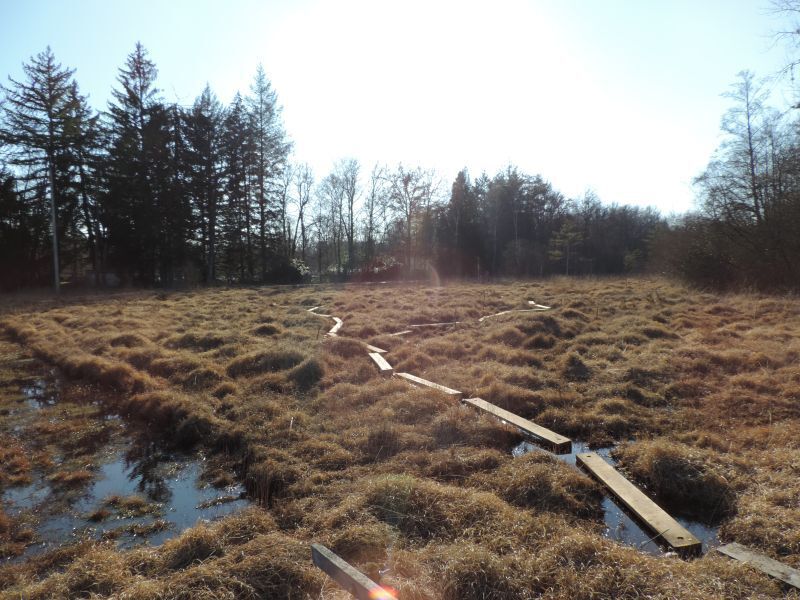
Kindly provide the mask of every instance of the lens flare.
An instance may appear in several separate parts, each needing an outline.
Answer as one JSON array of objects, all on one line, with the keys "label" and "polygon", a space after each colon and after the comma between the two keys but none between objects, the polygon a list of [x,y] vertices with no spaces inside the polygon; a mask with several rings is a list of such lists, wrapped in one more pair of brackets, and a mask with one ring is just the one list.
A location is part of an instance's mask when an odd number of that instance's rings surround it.
[{"label": "lens flare", "polygon": [[369,595],[370,599],[375,600],[397,600],[396,591],[390,588],[384,587],[376,587],[370,591]]}]

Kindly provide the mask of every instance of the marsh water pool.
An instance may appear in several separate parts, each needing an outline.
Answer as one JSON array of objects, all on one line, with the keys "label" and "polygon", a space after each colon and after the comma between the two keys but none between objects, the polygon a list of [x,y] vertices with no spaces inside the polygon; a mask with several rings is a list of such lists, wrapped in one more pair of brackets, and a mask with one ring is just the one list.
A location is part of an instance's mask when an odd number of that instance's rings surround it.
[{"label": "marsh water pool", "polygon": [[[636,548],[654,555],[660,555],[669,552],[669,548],[663,546],[642,526],[634,515],[610,495],[606,493],[603,499],[602,506],[604,512],[605,536],[616,541]],[[718,538],[719,526],[705,523],[678,515],[672,515],[678,522],[702,542],[702,554],[720,545]],[[611,454],[613,447],[592,448],[585,442],[573,441],[571,453],[553,456],[577,468],[576,463],[576,454],[594,451],[611,464],[616,466],[616,462]],[[523,441],[512,449],[512,454],[518,457],[530,452],[542,452],[540,447],[528,441]]]},{"label": "marsh water pool", "polygon": [[[86,428],[73,434],[76,440],[65,439],[52,456],[50,469],[33,468],[25,485],[5,486],[0,490],[0,508],[15,522],[24,525],[32,534],[22,554],[0,556],[6,562],[24,560],[28,557],[69,543],[87,539],[112,539],[121,547],[127,548],[146,543],[156,545],[203,521],[210,521],[238,511],[249,504],[243,487],[231,478],[213,482],[208,473],[206,457],[200,453],[185,453],[169,446],[168,441],[151,434],[146,428],[131,425],[115,414],[106,412],[101,400],[95,397],[88,402],[94,408],[89,419],[79,417]],[[6,398],[7,435],[24,442],[26,436],[33,436],[49,424],[58,425],[70,407],[69,384],[54,370],[32,361],[19,376],[17,398]],[[73,470],[77,459],[69,456],[69,448],[79,443],[90,445],[78,458],[81,476],[66,484],[52,473],[69,460]]]}]

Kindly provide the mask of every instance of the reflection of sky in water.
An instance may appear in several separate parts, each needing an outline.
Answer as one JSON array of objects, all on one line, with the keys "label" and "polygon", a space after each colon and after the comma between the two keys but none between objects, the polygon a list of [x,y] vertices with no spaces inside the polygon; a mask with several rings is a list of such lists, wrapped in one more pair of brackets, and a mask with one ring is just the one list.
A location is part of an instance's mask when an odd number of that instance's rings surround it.
[{"label": "reflection of sky in water", "polygon": [[38,378],[21,386],[21,391],[25,398],[29,407],[35,409],[50,406],[54,406],[58,397],[58,390],[56,382]]},{"label": "reflection of sky in water", "polygon": [[[651,554],[662,554],[665,550],[652,539],[655,534],[651,534],[639,524],[635,517],[626,509],[620,505],[609,495],[605,495],[602,505],[604,511],[605,535],[611,539],[640,549]],[[703,543],[703,553],[719,545],[717,533],[718,527],[711,526],[697,521],[672,515],[680,524],[688,530]],[[586,443],[573,441],[571,454],[552,455],[570,465],[576,466],[576,453],[595,452],[601,456],[612,465],[616,465],[616,461],[611,456],[612,447],[592,449]],[[515,458],[534,451],[543,451],[540,447],[527,441],[523,441],[511,450]]]},{"label": "reflection of sky in water", "polygon": [[[107,531],[136,524],[146,525],[163,518],[170,524],[168,529],[151,534],[144,538],[126,533],[119,537],[120,546],[129,547],[147,541],[152,544],[158,544],[203,520],[212,520],[237,511],[247,505],[247,500],[242,499],[202,508],[197,506],[224,496],[239,497],[243,490],[239,485],[221,489],[201,484],[202,462],[185,457],[166,457],[148,462],[132,462],[123,455],[118,455],[100,468],[94,481],[88,484],[85,490],[70,502],[66,511],[52,515],[47,515],[47,505],[65,492],[50,489],[46,482],[41,481],[22,488],[12,488],[4,492],[3,499],[12,514],[18,514],[21,510],[32,509],[42,514],[36,530],[40,543],[29,548],[25,555],[31,555],[63,543],[88,537],[97,538]],[[113,495],[125,496],[140,495],[149,501],[163,504],[161,515],[124,518],[117,516],[112,509],[112,515],[101,523],[90,523],[86,518],[88,514],[103,506],[103,499]]]},{"label": "reflection of sky in water", "polygon": [[[95,478],[81,489],[53,487],[42,474],[34,474],[34,480],[30,485],[6,488],[0,495],[3,509],[13,517],[33,514],[37,541],[20,557],[14,558],[14,562],[62,544],[85,538],[99,538],[104,532],[133,525],[149,525],[159,518],[168,521],[169,528],[143,537],[124,532],[117,540],[122,547],[129,547],[143,543],[158,544],[203,520],[212,520],[237,511],[249,504],[243,497],[243,486],[237,485],[218,490],[201,482],[203,458],[163,452],[163,442],[147,440],[134,443],[126,436],[115,440],[101,451],[108,459],[98,469]],[[61,384],[54,371],[50,371],[47,376],[30,380],[21,386],[21,410],[47,411],[60,401]],[[120,517],[110,506],[111,516],[96,524],[86,520],[89,514],[103,507],[105,499],[113,495],[124,496],[139,495],[151,503],[161,504],[161,514],[130,518]],[[202,508],[197,507],[226,496],[234,496],[236,500]],[[97,417],[105,420],[118,419],[117,415],[102,414]]]}]

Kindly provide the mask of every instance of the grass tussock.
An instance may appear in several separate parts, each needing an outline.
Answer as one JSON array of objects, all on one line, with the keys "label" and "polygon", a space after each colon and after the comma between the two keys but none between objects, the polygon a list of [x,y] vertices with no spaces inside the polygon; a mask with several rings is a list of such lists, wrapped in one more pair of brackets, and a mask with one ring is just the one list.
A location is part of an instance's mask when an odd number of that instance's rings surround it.
[{"label": "grass tussock", "polygon": [[540,452],[534,452],[525,455],[492,472],[479,475],[473,478],[477,485],[488,490],[493,490],[502,498],[511,504],[539,511],[559,512],[585,518],[600,517],[603,511],[601,505],[603,494],[599,486],[587,476],[569,467],[559,460]]},{"label": "grass tussock", "polygon": [[578,354],[573,353],[566,356],[562,364],[561,375],[564,380],[574,382],[578,382],[587,381],[591,376],[591,370],[584,362]]},{"label": "grass tussock", "polygon": [[230,362],[227,367],[227,374],[235,378],[245,375],[250,376],[263,373],[287,370],[300,364],[305,358],[302,352],[288,348],[272,348],[267,350],[254,352],[237,358]]},{"label": "grass tussock", "polygon": [[[616,445],[620,468],[676,513],[720,522],[720,540],[741,542],[800,568],[800,490],[793,467],[800,459],[797,361],[800,356],[800,311],[791,299],[702,294],[665,280],[556,280],[540,282],[426,285],[209,290],[164,294],[140,293],[14,306],[2,314],[1,328],[28,352],[59,368],[67,381],[113,392],[100,397],[110,411],[140,421],[187,446],[201,446],[214,461],[229,457],[221,484],[243,481],[250,497],[263,507],[194,528],[159,547],[120,551],[111,542],[83,544],[0,568],[0,596],[34,598],[71,597],[178,598],[338,597],[342,593],[309,562],[308,543],[321,541],[407,598],[636,598],[783,597],[784,591],[774,581],[714,554],[688,563],[672,557],[652,557],[604,538],[596,484],[577,471],[538,452],[514,458],[510,451],[524,438],[513,428],[431,391],[380,376],[366,354],[366,342],[388,350],[386,358],[394,367],[480,397],[581,441]],[[26,426],[31,435],[19,440],[0,437],[0,486],[20,485],[36,472],[67,482],[90,462],[82,448],[100,447],[114,432],[90,426],[90,415],[72,425],[44,420]],[[8,514],[0,513],[0,540],[4,553],[34,533]],[[319,305],[345,321],[337,338],[323,336],[334,322],[307,313],[306,307]],[[528,299],[555,307],[546,313],[511,313],[477,323],[482,316],[525,306]],[[413,322],[465,320],[462,324],[390,336]],[[0,423],[15,424],[15,405],[0,394]],[[159,510],[158,508],[105,505],[105,523],[126,511]]]},{"label": "grass tussock", "polygon": [[669,508],[679,513],[694,516],[708,522],[717,522],[734,513],[736,505],[736,491],[725,471],[730,472],[731,466],[720,463],[717,453],[710,450],[700,450],[687,445],[660,439],[623,445],[614,452],[626,470]]}]

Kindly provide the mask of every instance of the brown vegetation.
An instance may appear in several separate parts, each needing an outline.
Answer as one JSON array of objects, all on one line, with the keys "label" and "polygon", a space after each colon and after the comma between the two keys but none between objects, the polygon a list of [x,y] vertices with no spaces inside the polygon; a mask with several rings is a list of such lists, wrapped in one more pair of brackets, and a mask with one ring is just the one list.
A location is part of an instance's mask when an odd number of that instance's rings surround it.
[{"label": "brown vegetation", "polygon": [[[319,541],[408,598],[780,597],[784,592],[775,581],[713,553],[692,561],[650,556],[602,537],[601,491],[589,478],[541,451],[514,459],[509,451],[523,439],[517,431],[440,394],[381,377],[366,354],[366,342],[385,349],[391,366],[496,403],[563,434],[613,446],[621,469],[673,511],[721,523],[721,540],[742,542],[796,567],[800,565],[799,406],[800,308],[794,298],[706,295],[663,280],[554,281],[497,285],[457,284],[441,288],[368,286],[219,290],[156,295],[140,293],[8,312],[1,325],[25,349],[61,368],[65,375],[119,390],[103,398],[111,407],[184,443],[231,455],[250,495],[264,506],[188,531],[160,547],[121,552],[108,543],[87,544],[0,570],[0,582],[10,597],[118,596],[131,598],[190,597],[340,597],[335,586],[310,564],[309,543]],[[18,484],[30,469],[11,445],[2,445],[10,460],[0,468],[0,486]],[[345,320],[337,338],[323,337],[334,321],[306,312],[316,305]],[[528,299],[552,306],[552,311],[510,313],[478,322],[480,316],[527,306]],[[409,323],[464,322],[391,337]]]}]

